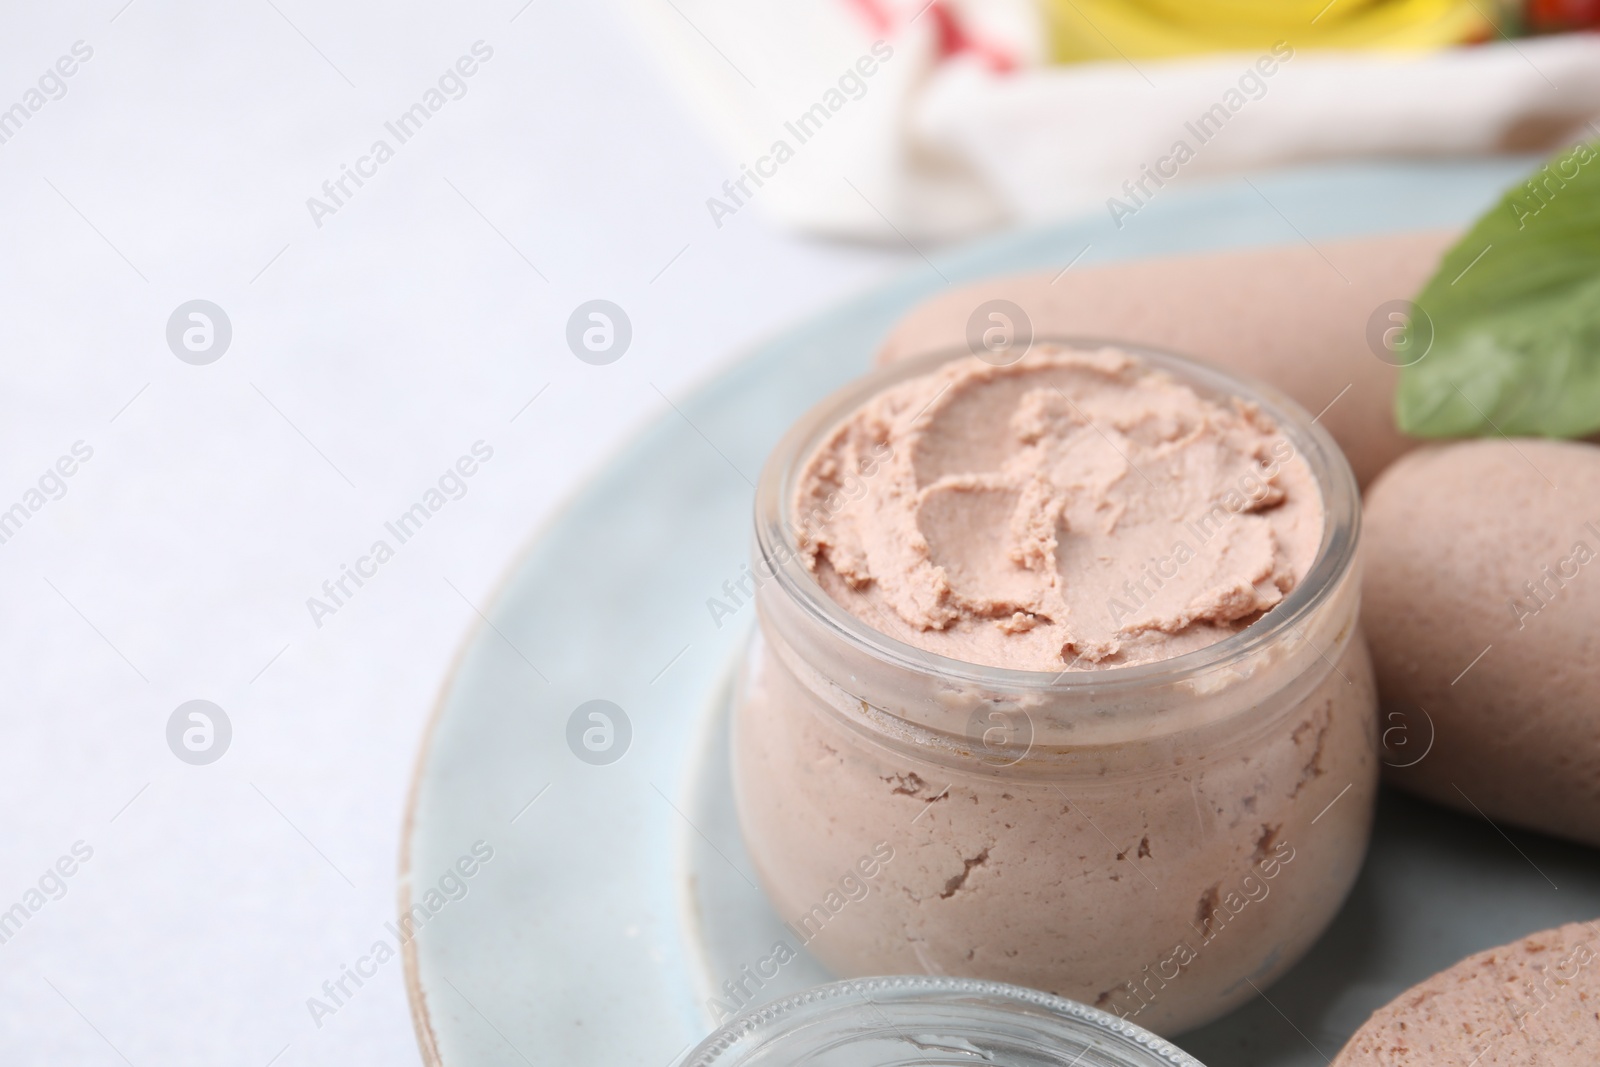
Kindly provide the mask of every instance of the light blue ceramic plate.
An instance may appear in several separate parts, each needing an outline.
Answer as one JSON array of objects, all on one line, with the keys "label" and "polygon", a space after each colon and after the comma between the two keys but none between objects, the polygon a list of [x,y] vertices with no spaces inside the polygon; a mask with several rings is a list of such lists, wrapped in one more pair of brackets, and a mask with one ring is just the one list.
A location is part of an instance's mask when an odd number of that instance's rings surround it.
[{"label": "light blue ceramic plate", "polygon": [[[1526,168],[1519,161],[1465,165],[1352,166],[1301,171],[1164,194],[1119,233],[1102,217],[999,238],[953,254],[770,341],[650,427],[561,512],[512,569],[487,618],[467,639],[421,752],[405,832],[400,909],[420,905],[417,935],[405,945],[408,991],[425,1060],[448,1067],[543,1064],[666,1067],[714,1026],[706,1002],[714,989],[768,952],[777,923],[753,882],[727,799],[721,692],[728,668],[753,619],[747,607],[716,625],[706,603],[746,562],[754,480],[770,447],[798,414],[867,367],[877,344],[903,312],[945,286],[994,274],[1062,267],[1091,243],[1087,262],[1467,223]],[[1370,863],[1336,926],[1269,996],[1178,1042],[1214,1067],[1321,1067],[1367,1014],[1404,988],[1464,955],[1561,922],[1600,915],[1600,867],[1589,852],[1528,835],[1513,835],[1526,860],[1494,828],[1392,796],[1384,800]],[[632,727],[624,755],[607,765],[581,761],[567,740],[573,711],[592,699],[614,702]],[[785,966],[761,994],[777,997],[828,977],[804,959]],[[614,730],[610,755],[624,747],[623,730]]]}]

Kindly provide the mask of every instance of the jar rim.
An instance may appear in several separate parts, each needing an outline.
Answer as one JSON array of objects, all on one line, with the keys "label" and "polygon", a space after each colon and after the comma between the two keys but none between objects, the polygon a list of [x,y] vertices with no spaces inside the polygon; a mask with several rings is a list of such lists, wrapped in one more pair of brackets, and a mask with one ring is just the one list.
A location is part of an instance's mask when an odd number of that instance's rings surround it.
[{"label": "jar rim", "polygon": [[881,1037],[885,1028],[902,1034],[908,1019],[898,1025],[884,1014],[883,1007],[926,1008],[927,1024],[962,1030],[945,1009],[955,1001],[976,1002],[994,1029],[981,1031],[968,1022],[966,1037],[1014,1036],[999,1032],[1007,1027],[1043,1042],[1079,1036],[1126,1067],[1205,1067],[1199,1061],[1158,1035],[1105,1011],[1042,991],[995,981],[934,976],[895,976],[846,980],[829,983],[750,1010],[719,1028],[679,1060],[679,1067],[716,1067],[737,1064],[753,1053],[780,1050],[791,1056],[812,1050],[787,1045],[850,1044],[850,1039],[827,1029],[826,1022],[849,1022],[851,1015],[874,1009],[879,1029],[855,1036],[871,1039]]},{"label": "jar rim", "polygon": [[878,661],[919,674],[934,674],[981,688],[1044,694],[1099,695],[1180,683],[1239,665],[1291,632],[1297,632],[1338,587],[1355,562],[1361,521],[1359,488],[1345,455],[1324,427],[1294,400],[1270,385],[1189,356],[1130,342],[1078,336],[1034,337],[1031,348],[1053,346],[1080,351],[1113,348],[1129,354],[1215,399],[1238,398],[1257,405],[1290,441],[1309,469],[1321,496],[1324,517],[1321,541],[1307,574],[1283,600],[1246,628],[1199,649],[1153,662],[1099,669],[1044,671],[997,667],[956,659],[904,642],[869,625],[836,602],[804,565],[791,516],[794,480],[821,440],[876,395],[894,384],[932,372],[947,362],[974,354],[964,347],[945,348],[898,360],[869,372],[819,402],[790,428],[769,456],[758,481],[754,511],[757,563],[809,618],[837,638]]}]

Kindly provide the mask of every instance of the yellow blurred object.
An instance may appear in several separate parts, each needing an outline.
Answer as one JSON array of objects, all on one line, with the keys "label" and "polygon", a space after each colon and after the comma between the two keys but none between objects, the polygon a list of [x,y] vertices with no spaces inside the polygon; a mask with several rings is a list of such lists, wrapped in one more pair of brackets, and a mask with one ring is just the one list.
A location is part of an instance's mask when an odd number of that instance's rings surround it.
[{"label": "yellow blurred object", "polygon": [[1324,0],[1043,0],[1050,24],[1054,58],[1058,63],[1106,59],[1173,56],[1207,52],[1264,50],[1281,41],[1296,49],[1359,49],[1424,50],[1486,39],[1496,35],[1495,0]]}]

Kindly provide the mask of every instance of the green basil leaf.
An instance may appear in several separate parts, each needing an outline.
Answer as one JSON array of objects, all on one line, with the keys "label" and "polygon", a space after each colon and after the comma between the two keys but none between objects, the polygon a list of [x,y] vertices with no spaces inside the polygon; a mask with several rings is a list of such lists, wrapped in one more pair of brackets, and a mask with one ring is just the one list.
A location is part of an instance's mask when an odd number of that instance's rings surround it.
[{"label": "green basil leaf", "polygon": [[1586,143],[1560,155],[1512,190],[1446,254],[1439,269],[1414,300],[1418,328],[1431,327],[1432,345],[1420,360],[1402,369],[1396,401],[1396,419],[1404,433],[1426,437],[1490,435],[1580,437],[1600,430],[1600,150]]}]

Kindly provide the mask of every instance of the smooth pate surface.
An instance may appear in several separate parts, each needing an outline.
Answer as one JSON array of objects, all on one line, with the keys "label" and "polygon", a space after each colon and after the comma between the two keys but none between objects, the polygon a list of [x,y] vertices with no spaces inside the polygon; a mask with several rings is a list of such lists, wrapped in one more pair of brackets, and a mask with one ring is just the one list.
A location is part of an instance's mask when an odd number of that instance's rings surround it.
[{"label": "smooth pate surface", "polygon": [[1104,668],[1166,659],[1203,647],[1240,630],[1278,603],[1309,571],[1322,537],[1324,511],[1311,471],[1267,416],[1247,401],[1215,402],[1126,352],[1040,346],[1004,368],[967,356],[880,392],[830,433],[803,467],[795,492],[793,520],[805,562],[831,597],[870,627],[932,652],[976,664],[1037,671]]}]

